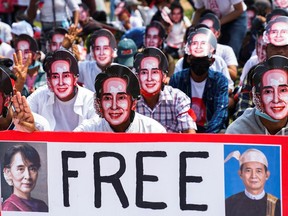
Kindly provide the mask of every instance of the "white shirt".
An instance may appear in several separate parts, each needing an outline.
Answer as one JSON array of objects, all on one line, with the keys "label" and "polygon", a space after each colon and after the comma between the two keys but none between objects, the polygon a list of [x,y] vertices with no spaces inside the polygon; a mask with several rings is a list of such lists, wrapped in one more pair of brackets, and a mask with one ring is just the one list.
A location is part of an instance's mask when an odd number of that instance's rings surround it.
[{"label": "white shirt", "polygon": [[259,63],[259,60],[257,55],[253,55],[255,56],[251,56],[247,62],[245,64],[242,70],[242,72],[240,78],[239,85],[242,85],[245,78],[252,67]]},{"label": "white shirt", "polygon": [[[241,2],[243,6],[244,11],[246,11],[247,7],[243,0],[216,0],[216,2],[219,8],[220,14],[221,12],[222,17],[228,14],[233,11],[234,11],[234,9],[233,5],[237,4]],[[210,1],[206,0],[193,0],[195,8],[198,9],[205,7],[205,9],[211,9],[210,6]]]},{"label": "white shirt", "polygon": [[[73,12],[74,11],[78,10],[79,12],[79,7],[76,1],[74,0],[54,0],[55,6],[55,15],[56,21],[66,21],[68,18],[69,14],[69,10]],[[41,10],[40,17],[41,21],[44,22],[53,22],[53,11],[52,0],[51,1],[49,0],[50,1],[45,1],[45,2]]]},{"label": "white shirt", "polygon": [[[47,84],[39,88],[28,97],[27,100],[32,112],[36,113],[42,116],[47,119],[50,125],[51,131],[55,131],[56,121],[66,121],[64,117],[56,119],[53,113],[53,106],[55,102],[55,94],[49,90]],[[83,120],[92,118],[97,115],[94,109],[94,105],[93,92],[89,91],[89,90],[79,86],[78,86],[78,92],[76,96],[76,100],[74,104],[73,112],[72,114],[79,116],[79,120],[78,125],[82,123]]]},{"label": "white shirt", "polygon": [[238,62],[235,54],[233,50],[230,46],[217,43],[216,55],[217,55],[223,58],[223,59],[228,66],[233,65],[238,66]]},{"label": "white shirt", "polygon": [[[135,111],[135,115],[133,121],[130,125],[125,132],[128,133],[166,133],[166,130],[160,123],[153,119],[140,114],[136,112]],[[84,131],[93,132],[114,132],[107,121],[103,118],[93,118],[85,121],[74,130],[76,132]]]},{"label": "white shirt", "polygon": [[97,65],[95,60],[90,60],[92,61],[81,61],[78,63],[79,69],[79,75],[78,82],[80,82],[84,84],[84,87],[92,91],[93,92],[95,92],[95,88],[94,83],[95,85],[95,79],[98,74],[102,72],[102,71]]}]

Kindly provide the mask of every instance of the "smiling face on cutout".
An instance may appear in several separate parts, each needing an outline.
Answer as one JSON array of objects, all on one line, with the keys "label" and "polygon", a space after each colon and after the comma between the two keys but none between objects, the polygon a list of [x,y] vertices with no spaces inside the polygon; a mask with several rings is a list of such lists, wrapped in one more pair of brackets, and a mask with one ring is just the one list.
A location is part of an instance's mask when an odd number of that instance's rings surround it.
[{"label": "smiling face on cutout", "polygon": [[160,33],[159,29],[155,27],[150,27],[148,30],[146,35],[145,36],[145,46],[148,47],[155,47],[159,48],[161,46],[162,42],[162,40],[159,35]]},{"label": "smiling face on cutout", "polygon": [[275,22],[271,27],[268,34],[268,38],[269,42],[276,46],[283,46],[288,44],[288,23],[284,22]]},{"label": "smiling face on cutout", "polygon": [[273,69],[268,71],[264,74],[262,78],[261,99],[265,113],[267,114],[274,119],[279,120],[286,118],[288,115],[288,91],[287,72],[283,70],[277,69]]},{"label": "smiling face on cutout", "polygon": [[195,34],[192,39],[192,41],[190,47],[190,53],[195,57],[202,57],[207,56],[213,52],[213,49],[208,40],[208,36],[206,34],[200,33],[199,34]]},{"label": "smiling face on cutout", "polygon": [[18,42],[16,46],[16,50],[18,50],[16,51],[21,50],[23,55],[22,56],[23,65],[24,64],[25,64],[28,58],[29,53],[31,53],[30,46],[29,42],[25,40],[22,40],[18,41]]},{"label": "smiling face on cutout", "polygon": [[50,49],[51,51],[55,51],[59,49],[62,44],[63,38],[64,40],[64,35],[60,34],[54,34],[52,37],[52,39],[50,43]]},{"label": "smiling face on cutout", "polygon": [[68,101],[73,98],[75,94],[74,89],[76,85],[77,79],[74,75],[70,70],[70,65],[68,61],[62,60],[56,60],[58,61],[54,61],[51,65],[51,74],[49,80],[48,79],[51,89],[60,100],[64,101]]},{"label": "smiling face on cutout", "polygon": [[115,131],[119,132],[123,132],[127,129],[130,124],[130,115],[131,111],[135,106],[133,101],[131,95],[127,94],[127,81],[121,78],[116,77],[112,77],[104,81],[101,96],[100,102],[103,115],[106,120]]},{"label": "smiling face on cutout", "polygon": [[95,42],[93,48],[93,52],[94,58],[99,66],[102,67],[106,67],[110,65],[113,60],[113,51],[110,45],[109,40],[110,39],[105,36],[99,36],[99,37],[95,39]]},{"label": "smiling face on cutout", "polygon": [[139,79],[141,87],[141,91],[147,94],[156,94],[160,92],[162,84],[163,78],[163,74],[161,70],[160,68],[159,70],[159,59],[156,58],[151,56],[152,57],[147,57],[142,60],[140,64]]}]

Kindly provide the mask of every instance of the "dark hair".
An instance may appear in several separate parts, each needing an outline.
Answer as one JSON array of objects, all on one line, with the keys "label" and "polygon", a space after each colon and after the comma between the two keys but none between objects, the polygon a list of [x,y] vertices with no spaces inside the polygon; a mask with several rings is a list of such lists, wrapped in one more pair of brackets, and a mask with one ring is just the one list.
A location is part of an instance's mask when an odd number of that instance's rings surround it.
[{"label": "dark hair", "polygon": [[51,75],[51,66],[53,62],[60,60],[64,60],[68,62],[69,62],[70,68],[70,72],[74,73],[75,76],[78,76],[79,74],[78,62],[77,61],[73,54],[69,51],[60,49],[62,50],[57,50],[53,52],[48,53],[45,58],[43,64],[43,68],[47,75],[47,77],[50,77]]},{"label": "dark hair", "polygon": [[221,29],[221,24],[219,19],[215,14],[211,13],[207,13],[201,17],[199,21],[199,23],[203,22],[205,20],[211,20],[213,23],[213,27],[216,31],[220,31]]},{"label": "dark hair", "polygon": [[18,42],[23,41],[27,41],[29,44],[31,52],[32,50],[35,53],[39,50],[38,45],[35,39],[30,36],[26,34],[20,34],[20,35],[16,37],[15,43],[15,47],[17,47]]},{"label": "dark hair", "polygon": [[288,72],[288,58],[280,55],[274,55],[264,62],[260,64],[257,65],[253,71],[252,81],[252,85],[255,86],[257,92],[259,93],[262,86],[262,78],[264,74],[268,71],[275,69],[280,69],[286,71],[287,74]]},{"label": "dark hair", "polygon": [[286,11],[286,9],[281,8],[277,8],[275,9],[274,9],[270,12],[272,13],[267,14],[266,17],[266,23],[268,23],[272,18],[272,17],[277,15],[280,16],[288,16],[288,11]]},{"label": "dark hair", "polygon": [[159,61],[159,69],[163,72],[167,74],[168,72],[168,61],[165,55],[160,49],[152,47],[151,47],[143,49],[143,52],[139,53],[136,54],[134,62],[134,68],[135,68],[137,73],[139,73],[141,65],[142,60],[147,57],[154,57],[158,59]]},{"label": "dark hair", "polygon": [[10,147],[6,152],[4,156],[4,168],[10,168],[12,161],[13,156],[17,153],[19,152],[22,156],[23,159],[32,162],[34,166],[38,169],[41,167],[40,157],[38,153],[35,148],[29,145],[29,144],[24,143],[22,144],[17,144]]},{"label": "dark hair", "polygon": [[68,30],[64,28],[60,27],[59,28],[53,29],[48,33],[48,38],[50,42],[55,34],[59,34],[63,35],[68,34]]},{"label": "dark hair", "polygon": [[89,11],[89,7],[87,6],[88,5],[83,2],[82,1],[79,5],[78,3],[78,6],[83,8],[83,10],[88,11]]},{"label": "dark hair", "polygon": [[277,19],[272,20],[268,23],[267,23],[266,27],[266,31],[269,33],[271,29],[274,24],[279,22],[283,22],[287,24],[288,20],[288,17],[286,16],[280,16],[276,18]]},{"label": "dark hair", "polygon": [[113,63],[108,67],[101,73],[97,75],[95,81],[95,86],[96,96],[99,100],[101,97],[103,87],[103,83],[108,79],[114,77],[116,77],[124,79],[127,81],[127,87],[126,92],[131,95],[134,99],[138,100],[140,96],[140,87],[138,79],[134,73],[127,67],[116,63]]},{"label": "dark hair", "polygon": [[95,40],[99,37],[104,36],[108,38],[109,40],[109,44],[114,51],[117,47],[117,43],[116,40],[114,36],[111,32],[112,31],[110,31],[106,29],[98,29],[100,30],[96,30],[90,37],[89,42],[89,46],[92,46],[93,47],[95,43]]}]

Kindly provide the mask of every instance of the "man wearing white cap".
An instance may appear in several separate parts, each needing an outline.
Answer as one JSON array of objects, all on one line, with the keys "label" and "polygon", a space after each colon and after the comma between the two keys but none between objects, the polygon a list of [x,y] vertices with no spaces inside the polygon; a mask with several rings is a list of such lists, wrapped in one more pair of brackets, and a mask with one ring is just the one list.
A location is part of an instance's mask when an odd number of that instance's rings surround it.
[{"label": "man wearing white cap", "polygon": [[226,162],[233,157],[239,160],[240,169],[239,169],[238,173],[243,182],[245,186],[245,191],[238,193],[227,198],[225,204],[226,212],[226,216],[268,216],[281,216],[281,207],[280,200],[276,197],[270,194],[265,192],[264,187],[266,182],[270,176],[270,172],[268,169],[268,162],[266,156],[260,151],[256,149],[247,149],[241,156],[239,151],[235,151],[231,153],[226,157],[225,162]]}]

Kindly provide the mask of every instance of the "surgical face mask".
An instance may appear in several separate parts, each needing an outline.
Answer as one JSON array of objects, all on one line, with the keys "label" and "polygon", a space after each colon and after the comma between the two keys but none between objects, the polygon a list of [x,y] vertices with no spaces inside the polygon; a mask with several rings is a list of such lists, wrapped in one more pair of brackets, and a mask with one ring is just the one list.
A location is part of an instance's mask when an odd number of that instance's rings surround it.
[{"label": "surgical face mask", "polygon": [[203,74],[207,73],[210,66],[211,66],[211,62],[207,55],[206,57],[200,57],[194,58],[196,57],[190,57],[190,67],[194,73],[198,76],[202,76]]}]

